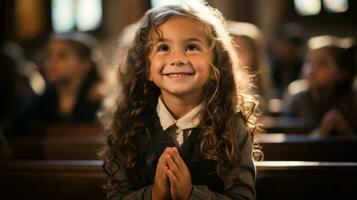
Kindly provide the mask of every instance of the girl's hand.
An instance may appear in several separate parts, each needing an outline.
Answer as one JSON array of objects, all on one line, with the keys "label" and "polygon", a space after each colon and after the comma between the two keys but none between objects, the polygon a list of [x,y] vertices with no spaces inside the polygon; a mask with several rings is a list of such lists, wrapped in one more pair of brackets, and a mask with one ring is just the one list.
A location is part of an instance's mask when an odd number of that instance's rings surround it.
[{"label": "girl's hand", "polygon": [[172,199],[177,200],[186,200],[190,197],[192,190],[192,186],[190,173],[186,165],[179,154],[177,149],[175,147],[173,148],[167,148],[167,152],[165,156],[166,161],[168,165],[167,175],[169,179],[170,185],[170,191]]},{"label": "girl's hand", "polygon": [[169,189],[170,189],[169,182],[167,175],[168,168],[167,165],[165,157],[167,149],[166,149],[160,157],[158,161],[154,180],[154,184],[152,188],[152,192],[151,194],[152,200],[158,200],[169,199],[169,194],[170,196]]}]

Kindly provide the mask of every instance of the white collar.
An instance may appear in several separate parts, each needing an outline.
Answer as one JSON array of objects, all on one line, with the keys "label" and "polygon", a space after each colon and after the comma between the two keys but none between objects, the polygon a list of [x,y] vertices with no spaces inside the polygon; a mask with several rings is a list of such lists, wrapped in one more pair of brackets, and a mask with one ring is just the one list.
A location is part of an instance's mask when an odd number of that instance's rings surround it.
[{"label": "white collar", "polygon": [[161,97],[159,97],[156,109],[158,117],[159,117],[160,123],[164,131],[170,127],[175,124],[177,127],[183,130],[192,128],[197,127],[200,122],[200,112],[203,107],[203,103],[202,102],[194,108],[189,112],[180,118],[176,120],[172,115],[168,109],[161,99]]}]

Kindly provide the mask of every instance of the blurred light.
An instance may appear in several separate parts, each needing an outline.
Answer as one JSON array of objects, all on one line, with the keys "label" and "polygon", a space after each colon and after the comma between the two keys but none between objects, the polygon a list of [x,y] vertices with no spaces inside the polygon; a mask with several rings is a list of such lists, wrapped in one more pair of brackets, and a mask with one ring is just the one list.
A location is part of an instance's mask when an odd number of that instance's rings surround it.
[{"label": "blurred light", "polygon": [[335,37],[330,35],[323,35],[321,36],[316,36],[309,39],[308,44],[309,49],[317,49],[326,46],[333,45],[337,45],[338,43],[338,38]]},{"label": "blurred light", "polygon": [[310,15],[316,15],[320,13],[321,9],[321,4],[320,0],[294,0],[294,6],[297,12],[301,15],[307,16]]},{"label": "blurred light", "polygon": [[275,167],[285,167],[289,166],[294,167],[302,166],[305,167],[310,166],[308,167],[315,166],[328,166],[327,162],[322,162],[304,161],[259,161],[254,163],[256,164],[254,165],[258,166]]},{"label": "blurred light", "polygon": [[355,39],[352,37],[347,37],[343,38],[340,38],[339,41],[340,46],[347,49],[348,48],[352,47],[355,43]]},{"label": "blurred light", "polygon": [[324,5],[325,9],[329,12],[335,13],[339,13],[347,11],[349,6],[347,0],[323,0]]},{"label": "blurred light", "polygon": [[282,111],[282,106],[283,108],[282,101],[281,99],[270,99],[268,103],[268,107],[271,112],[273,113],[277,113]]},{"label": "blurred light", "polygon": [[299,93],[307,90],[309,86],[308,81],[305,79],[299,79],[301,80],[296,80],[292,82],[288,85],[288,91],[290,95],[295,95]]},{"label": "blurred light", "polygon": [[327,35],[323,35],[321,36],[316,36],[309,39],[308,44],[309,49],[317,49],[322,47],[331,45],[336,46],[338,46],[344,48],[349,48],[355,44],[355,41],[353,37],[349,37],[341,38],[335,36]]},{"label": "blurred light", "polygon": [[74,16],[75,10],[75,6],[72,0],[52,0],[52,22],[55,32],[68,32],[74,29],[75,21],[75,14]]},{"label": "blurred light", "polygon": [[87,31],[96,29],[100,25],[102,17],[102,7],[101,0],[79,0],[77,8],[77,27],[79,31]]},{"label": "blurred light", "polygon": [[39,95],[43,94],[45,89],[45,81],[42,76],[39,72],[33,72],[30,82],[31,87],[36,94]]},{"label": "blurred light", "polygon": [[151,0],[151,3],[152,7],[156,7],[170,4],[181,3],[186,3],[186,2],[190,3],[194,2],[203,3],[203,0]]},{"label": "blurred light", "polygon": [[282,133],[269,133],[267,134],[258,134],[257,137],[257,141],[260,143],[282,143],[286,141],[286,134]]},{"label": "blurred light", "polygon": [[254,161],[255,165],[258,167],[306,167],[325,166],[329,167],[332,166],[356,166],[356,163],[352,162],[330,162],[310,161]]}]

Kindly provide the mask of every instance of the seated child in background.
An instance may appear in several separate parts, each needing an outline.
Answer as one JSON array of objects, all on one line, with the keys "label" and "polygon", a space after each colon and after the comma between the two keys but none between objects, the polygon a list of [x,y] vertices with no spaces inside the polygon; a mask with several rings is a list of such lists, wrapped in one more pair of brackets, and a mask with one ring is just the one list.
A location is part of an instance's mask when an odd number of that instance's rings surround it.
[{"label": "seated child in background", "polygon": [[107,130],[109,134],[107,140],[106,148],[103,152],[104,163],[103,168],[109,177],[106,187],[108,199],[255,199],[255,169],[252,157],[254,136],[257,131],[256,100],[252,92],[252,85],[248,75],[238,64],[237,56],[231,39],[223,24],[224,20],[219,11],[202,5],[188,5],[184,4],[159,7],[148,11],[142,19],[132,45],[128,52],[125,61],[119,65],[119,81],[121,89],[116,108],[112,114],[111,122]]},{"label": "seated child in background", "polygon": [[[346,49],[343,48],[331,42],[327,44],[323,43],[322,37],[318,38],[317,37],[310,40],[310,49],[307,56],[304,67],[304,74],[308,82],[308,90],[300,92],[293,96],[291,101],[287,107],[287,114],[290,116],[299,117],[308,120],[314,129],[313,134],[321,136],[348,134],[356,133],[357,129],[357,125],[355,121],[357,118],[357,102],[356,93],[352,91],[353,73],[354,66],[347,62]],[[314,46],[315,43],[319,46]]]},{"label": "seated child in background", "polygon": [[21,122],[25,121],[26,125],[30,127],[33,125],[52,123],[81,123],[94,122],[96,119],[96,114],[101,105],[102,95],[99,90],[99,85],[101,82],[101,77],[98,71],[96,62],[93,59],[93,48],[96,41],[92,36],[82,33],[67,33],[53,36],[50,41],[46,50],[46,55],[44,69],[44,76],[48,83],[43,94],[37,95],[30,99],[24,111],[20,117]]}]

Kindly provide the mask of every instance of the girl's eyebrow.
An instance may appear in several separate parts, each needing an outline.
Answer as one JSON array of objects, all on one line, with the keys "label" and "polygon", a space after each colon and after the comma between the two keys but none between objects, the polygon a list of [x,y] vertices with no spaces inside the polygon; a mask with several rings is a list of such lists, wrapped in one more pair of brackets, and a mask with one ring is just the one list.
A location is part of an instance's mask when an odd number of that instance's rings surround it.
[{"label": "girl's eyebrow", "polygon": [[[183,40],[185,41],[183,42],[197,42],[205,44],[203,43],[206,43],[202,40],[198,38],[188,38]],[[160,42],[167,42],[169,43],[173,40],[166,38],[160,38],[156,40],[155,39],[154,44],[156,44]]]}]

